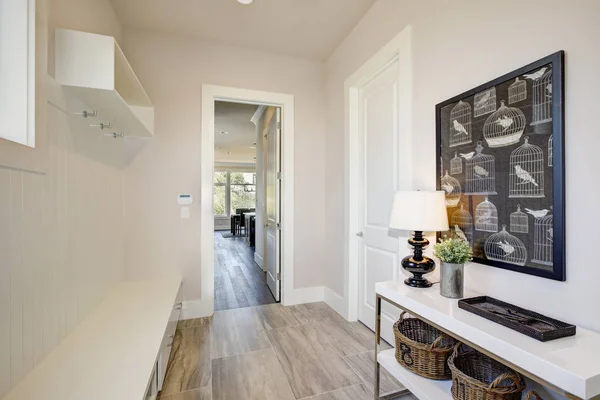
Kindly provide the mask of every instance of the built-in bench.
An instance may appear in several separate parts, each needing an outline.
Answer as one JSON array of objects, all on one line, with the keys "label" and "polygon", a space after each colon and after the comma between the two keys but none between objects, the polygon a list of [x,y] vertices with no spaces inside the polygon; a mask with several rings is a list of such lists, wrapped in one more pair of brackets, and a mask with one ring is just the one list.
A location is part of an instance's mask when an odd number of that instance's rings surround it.
[{"label": "built-in bench", "polygon": [[135,400],[154,399],[162,383],[181,309],[180,277],[151,281],[122,283],[60,344],[26,377],[2,400]]}]

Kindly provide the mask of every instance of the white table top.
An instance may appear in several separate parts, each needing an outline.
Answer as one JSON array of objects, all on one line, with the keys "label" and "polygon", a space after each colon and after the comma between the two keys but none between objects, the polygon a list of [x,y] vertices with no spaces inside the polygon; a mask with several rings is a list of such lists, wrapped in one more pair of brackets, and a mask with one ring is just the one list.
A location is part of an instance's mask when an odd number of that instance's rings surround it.
[{"label": "white table top", "polygon": [[58,346],[21,382],[6,396],[3,400],[36,400],[49,399],[72,400],[142,400],[153,369],[181,282],[181,277],[151,281],[122,283]]},{"label": "white table top", "polygon": [[[417,289],[409,287],[402,282],[389,281],[376,284],[377,293],[427,319],[441,327],[533,374],[580,398],[587,399],[600,395],[600,334],[578,327],[576,336],[559,339],[547,342],[541,342],[459,308],[457,300],[449,299],[441,296],[437,285],[427,289]],[[465,298],[479,296],[479,293],[465,292]],[[526,309],[527,304],[516,304]]]}]

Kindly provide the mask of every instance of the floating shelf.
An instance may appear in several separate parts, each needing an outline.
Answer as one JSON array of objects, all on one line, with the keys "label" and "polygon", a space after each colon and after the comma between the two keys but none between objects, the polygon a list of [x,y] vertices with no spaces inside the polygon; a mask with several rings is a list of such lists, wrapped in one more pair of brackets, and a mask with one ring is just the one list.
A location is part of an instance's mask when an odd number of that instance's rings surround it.
[{"label": "floating shelf", "polygon": [[411,372],[398,363],[395,357],[395,348],[382,351],[378,354],[378,361],[380,365],[410,391],[416,397],[420,400],[452,400],[451,389],[452,381],[442,381],[432,380],[422,377]]},{"label": "floating shelf", "polygon": [[149,98],[119,46],[113,37],[71,30],[57,29],[55,41],[55,80],[74,95],[92,111],[96,111],[98,122],[111,123],[113,131],[122,133],[126,136],[151,137],[154,133],[154,108]]}]

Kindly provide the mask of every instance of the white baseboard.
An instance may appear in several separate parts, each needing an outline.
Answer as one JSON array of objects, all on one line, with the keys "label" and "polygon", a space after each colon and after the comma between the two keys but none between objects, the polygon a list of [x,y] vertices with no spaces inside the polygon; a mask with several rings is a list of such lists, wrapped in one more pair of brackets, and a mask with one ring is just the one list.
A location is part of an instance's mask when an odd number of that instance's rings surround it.
[{"label": "white baseboard", "polygon": [[344,298],[329,288],[324,286],[324,301],[328,305],[345,319],[348,319],[347,306]]},{"label": "white baseboard", "polygon": [[264,264],[264,260],[263,259],[259,254],[255,252],[254,255],[254,260],[257,265],[264,271],[266,271]]},{"label": "white baseboard", "polygon": [[193,301],[184,301],[182,305],[182,310],[180,319],[182,320],[209,317],[213,315],[214,311],[214,301],[191,300]]},{"label": "white baseboard", "polygon": [[286,300],[284,303],[285,306],[290,306],[300,304],[315,302],[324,301],[324,287],[321,286],[317,287],[302,288],[294,289],[291,296],[286,296]]}]

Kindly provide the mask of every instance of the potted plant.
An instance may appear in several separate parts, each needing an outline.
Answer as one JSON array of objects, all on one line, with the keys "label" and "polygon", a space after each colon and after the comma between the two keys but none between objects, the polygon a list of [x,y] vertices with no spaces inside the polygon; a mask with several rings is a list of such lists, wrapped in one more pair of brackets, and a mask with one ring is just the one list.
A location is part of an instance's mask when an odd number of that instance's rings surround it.
[{"label": "potted plant", "polygon": [[444,239],[440,238],[439,242],[434,245],[434,255],[441,260],[440,285],[440,292],[442,296],[450,298],[462,298],[464,285],[464,264],[472,259],[472,251],[468,242],[460,238],[447,238],[445,235]]}]

